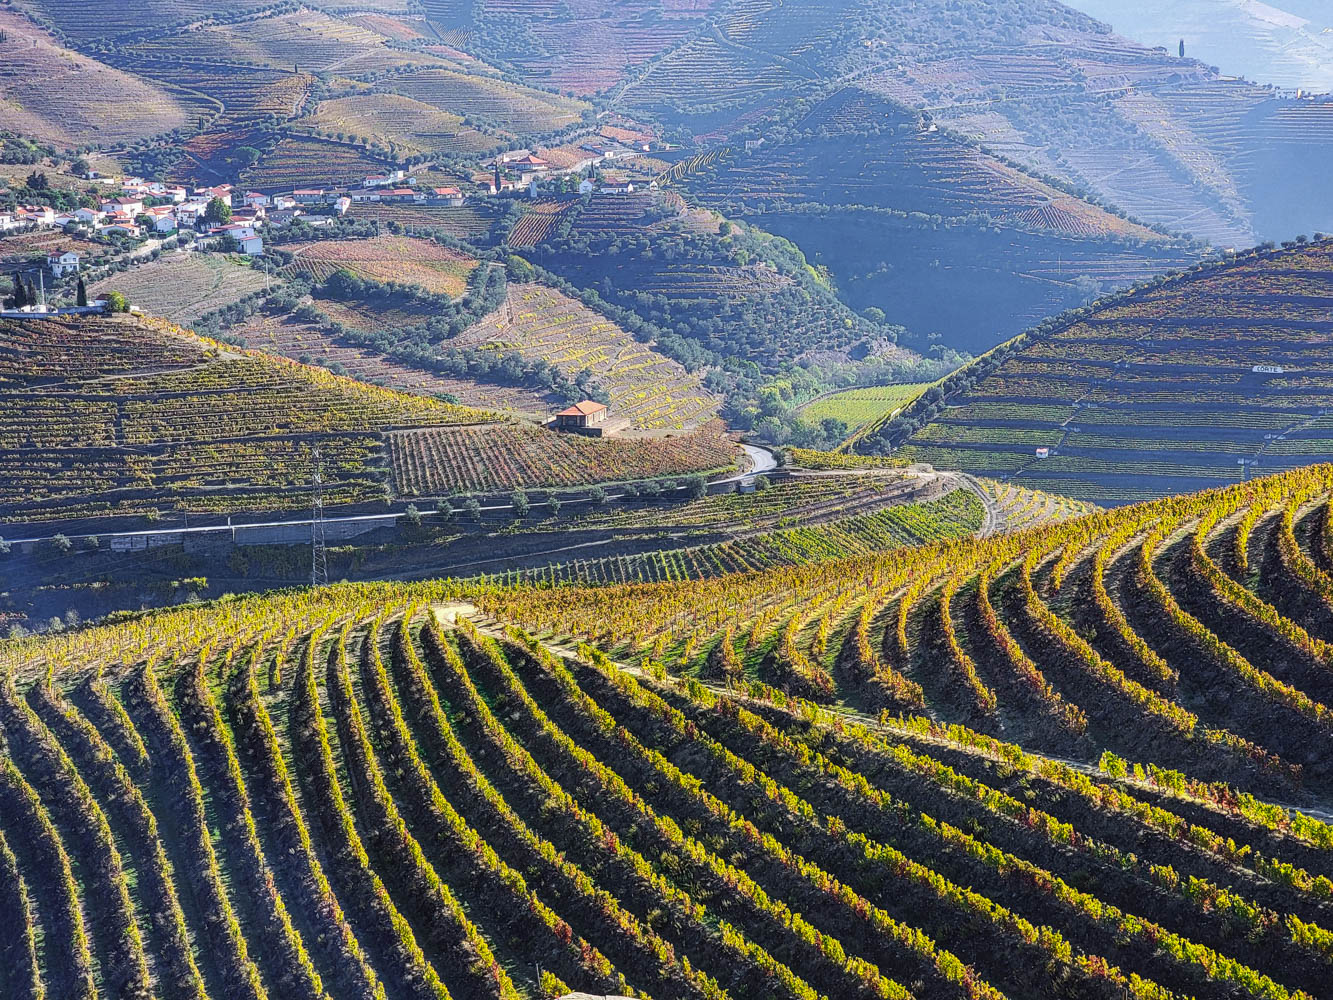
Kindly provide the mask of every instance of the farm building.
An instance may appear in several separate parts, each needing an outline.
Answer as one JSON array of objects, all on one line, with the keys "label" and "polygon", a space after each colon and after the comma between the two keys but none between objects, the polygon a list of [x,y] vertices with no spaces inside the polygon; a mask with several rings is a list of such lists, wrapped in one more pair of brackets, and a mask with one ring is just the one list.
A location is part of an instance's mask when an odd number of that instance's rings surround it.
[{"label": "farm building", "polygon": [[609,437],[630,427],[630,421],[623,417],[611,417],[608,408],[603,404],[590,400],[583,400],[556,414],[554,419],[549,425],[560,431],[579,434],[592,437]]},{"label": "farm building", "polygon": [[602,424],[608,416],[608,408],[603,404],[589,400],[583,400],[556,414],[556,425],[559,430],[585,430],[591,427]]}]

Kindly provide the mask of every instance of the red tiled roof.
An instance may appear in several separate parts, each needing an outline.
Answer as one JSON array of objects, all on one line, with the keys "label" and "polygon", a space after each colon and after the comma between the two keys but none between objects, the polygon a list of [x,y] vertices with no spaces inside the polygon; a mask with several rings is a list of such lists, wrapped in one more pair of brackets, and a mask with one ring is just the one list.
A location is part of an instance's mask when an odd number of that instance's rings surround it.
[{"label": "red tiled roof", "polygon": [[579,402],[564,410],[559,412],[557,416],[586,416],[606,410],[606,406],[600,403],[589,400],[585,400]]}]

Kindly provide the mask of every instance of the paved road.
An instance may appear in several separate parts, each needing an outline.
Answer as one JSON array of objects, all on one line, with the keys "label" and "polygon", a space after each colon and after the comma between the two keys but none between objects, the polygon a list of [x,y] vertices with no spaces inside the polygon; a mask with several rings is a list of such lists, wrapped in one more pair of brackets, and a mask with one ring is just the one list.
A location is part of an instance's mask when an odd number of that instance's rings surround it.
[{"label": "paved road", "polygon": [[734,481],[749,475],[755,475],[767,473],[777,468],[777,460],[775,454],[766,448],[746,444],[741,446],[750,458],[753,464],[748,473],[744,473],[731,477],[723,482]]}]

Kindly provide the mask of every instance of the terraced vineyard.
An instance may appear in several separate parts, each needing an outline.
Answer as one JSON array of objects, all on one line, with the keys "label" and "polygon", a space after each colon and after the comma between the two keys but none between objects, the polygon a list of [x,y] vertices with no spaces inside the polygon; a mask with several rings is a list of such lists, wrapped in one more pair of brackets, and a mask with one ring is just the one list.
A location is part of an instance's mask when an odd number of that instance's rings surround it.
[{"label": "terraced vineyard", "polygon": [[386,148],[393,144],[400,156],[446,153],[468,156],[487,152],[497,145],[497,139],[463,124],[463,117],[400,95],[373,93],[322,101],[313,113],[298,120],[298,124],[329,133],[343,132],[365,137]]},{"label": "terraced vineyard", "polygon": [[[978,532],[983,526],[982,504],[973,492],[959,487],[941,499],[877,507],[872,499],[868,510],[797,527],[738,534],[734,540],[641,553],[593,558],[492,576],[503,585],[528,584],[547,586],[649,583],[708,579],[734,573],[749,572],[868,554]],[[725,495],[697,502],[701,505],[730,498]],[[622,523],[631,519],[622,517],[614,519]],[[791,515],[791,522],[804,519]]]},{"label": "terraced vineyard", "polygon": [[388,235],[381,235],[369,239],[340,241],[327,240],[283,247],[295,256],[288,269],[321,282],[343,269],[366,280],[416,285],[432,293],[458,297],[463,294],[468,276],[479,264],[475,258],[428,240]]},{"label": "terraced vineyard", "polygon": [[94,5],[85,0],[28,0],[24,5],[41,17],[60,25],[63,31],[80,41],[101,39],[152,28],[159,25],[174,25],[222,13],[232,15],[266,8],[266,4],[258,0],[148,0],[140,4]]},{"label": "terraced vineyard", "polygon": [[582,587],[462,582],[341,586],[162,611],[135,622],[5,643],[0,703],[6,753],[0,760],[0,894],[14,927],[1,968],[7,994],[290,997],[555,998],[570,989],[672,998],[876,997],[1303,998],[1327,995],[1330,827],[1315,814],[1269,804],[1270,795],[1327,808],[1331,779],[1323,644],[1330,631],[1327,533],[1333,470],[1327,466],[986,539],[946,537],[916,548],[695,580]]},{"label": "terraced vineyard", "polygon": [[705,202],[735,216],[754,203],[849,205],[915,212],[955,219],[982,212],[998,224],[1052,231],[1071,236],[1127,236],[1154,241],[1162,237],[1044,183],[938,130],[932,131],[914,114],[857,88],[847,88],[821,104],[798,124],[801,130],[787,143],[749,153],[730,148],[691,178],[691,185]]},{"label": "terraced vineyard", "polygon": [[486,243],[496,224],[498,216],[497,206],[489,203],[472,204],[456,207],[377,203],[366,202],[354,205],[349,210],[348,217],[358,221],[374,220],[384,224],[395,222],[405,226],[436,231],[471,242]]},{"label": "terraced vineyard", "polygon": [[740,454],[736,445],[726,437],[720,421],[713,421],[690,433],[662,438],[590,438],[517,424],[401,432],[388,434],[389,456],[396,491],[405,496],[442,496],[458,493],[486,493],[533,487],[579,486],[584,484],[681,475],[730,469]]},{"label": "terraced vineyard", "polygon": [[696,426],[716,416],[720,401],[678,363],[637,342],[618,326],[568,296],[546,286],[510,284],[504,305],[454,340],[460,346],[478,346],[501,351],[514,349],[526,358],[541,358],[572,377],[586,370],[609,396],[611,416],[628,418],[637,429],[677,429]]},{"label": "terraced vineyard", "polygon": [[928,386],[924,384],[904,384],[898,385],[858,387],[827,394],[802,406],[800,412],[807,421],[816,422],[829,418],[841,420],[854,431],[893,416],[920,395]]},{"label": "terraced vineyard", "polygon": [[286,118],[297,112],[315,78],[310,73],[293,71],[291,66],[269,69],[176,62],[168,57],[158,59],[147,57],[122,61],[122,65],[141,76],[203,95],[221,104],[225,119],[240,121],[271,114]]},{"label": "terraced vineyard", "polygon": [[529,206],[510,232],[507,242],[513,247],[518,248],[536,246],[550,235],[558,225],[561,219],[572,207],[574,201],[568,200],[540,202]]},{"label": "terraced vineyard", "polygon": [[279,510],[304,507],[312,469],[311,446],[318,442],[324,456],[327,502],[336,503],[385,498],[384,474],[372,467],[381,452],[380,430],[391,427],[424,427],[494,419],[492,414],[418,396],[398,394],[266,355],[233,351],[183,332],[164,321],[128,318],[71,320],[4,320],[0,328],[0,518],[12,521],[183,511]]},{"label": "terraced vineyard", "polygon": [[389,48],[385,36],[365,27],[316,11],[302,9],[235,23],[197,26],[193,24],[186,33],[156,35],[127,47],[125,54],[130,58],[180,58],[182,50],[206,53],[209,62],[236,63],[274,69],[302,67],[312,71],[331,71],[352,75],[429,65],[439,62],[432,54]]},{"label": "terraced vineyard", "polygon": [[386,169],[386,162],[365,152],[359,147],[344,143],[297,137],[280,139],[273,152],[242,174],[242,183],[247,187],[267,191],[291,190],[296,188],[327,185],[348,187],[359,185],[366,175],[381,173]]},{"label": "terraced vineyard", "polygon": [[514,133],[540,134],[559,130],[577,122],[587,106],[581,102],[495,79],[445,70],[428,69],[396,76],[393,87],[397,93],[469,119],[480,119]]},{"label": "terraced vineyard", "polygon": [[[520,414],[542,420],[558,407],[559,397],[520,387],[500,385],[446,377],[390,359],[379,353],[343,342],[326,331],[321,324],[304,322],[290,316],[256,315],[242,324],[229,328],[229,333],[240,337],[249,347],[324,367],[340,366],[340,370],[357,379],[400,391],[431,395],[451,395],[465,406]],[[332,319],[349,326],[359,322],[382,323],[386,321],[384,314],[367,310],[365,315],[330,300],[317,300],[317,307]]]},{"label": "terraced vineyard", "polygon": [[[1289,468],[1333,457],[1328,411],[1333,410],[1328,309],[1333,300],[1333,243],[1256,254],[1112,300],[1091,314],[1042,334],[1031,334],[964,369],[944,385],[948,404],[894,453],[896,457],[1005,478],[1071,496],[1119,502],[1240,480],[1260,471]],[[881,438],[868,437],[861,446],[875,448],[895,434],[891,421]]]},{"label": "terraced vineyard", "polygon": [[0,267],[10,270],[16,265],[30,265],[42,262],[50,252],[77,251],[86,261],[93,261],[107,252],[105,246],[80,237],[67,235],[61,230],[42,228],[0,237]]},{"label": "terraced vineyard", "polygon": [[[155,316],[162,316],[176,323],[190,325],[208,312],[233,304],[245,296],[266,289],[265,273],[222,255],[182,252],[163,255],[155,261],[147,261],[91,285],[88,290],[92,296],[121,291],[130,303]],[[274,282],[275,287],[280,287],[282,282]]]},{"label": "terraced vineyard", "polygon": [[579,287],[595,289],[615,304],[634,311],[663,329],[694,340],[707,351],[749,359],[767,368],[807,350],[835,351],[849,349],[852,344],[892,340],[893,331],[849,310],[793,243],[752,227],[730,226],[724,235],[720,218],[711,212],[687,209],[678,193],[661,190],[637,190],[631,193],[598,192],[585,203],[577,203],[552,234],[522,255]]},{"label": "terraced vineyard", "polygon": [[64,146],[109,142],[127,142],[167,132],[186,124],[189,109],[165,90],[64,47],[51,35],[11,9],[0,12],[0,90],[0,128],[43,142]]}]

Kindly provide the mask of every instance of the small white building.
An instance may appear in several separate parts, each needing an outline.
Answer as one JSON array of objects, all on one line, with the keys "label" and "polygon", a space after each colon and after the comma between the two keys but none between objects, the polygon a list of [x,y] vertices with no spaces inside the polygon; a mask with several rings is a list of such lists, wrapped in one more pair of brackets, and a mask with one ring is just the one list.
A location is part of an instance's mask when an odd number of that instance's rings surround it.
[{"label": "small white building", "polygon": [[54,224],[55,210],[48,206],[20,206],[16,213],[16,220],[23,225],[30,225],[49,226]]},{"label": "small white building", "polygon": [[178,206],[176,210],[176,218],[178,225],[197,229],[202,221],[207,210],[207,202],[192,200]]},{"label": "small white building", "polygon": [[153,230],[158,233],[169,233],[177,230],[176,210],[171,206],[159,206],[149,209],[146,214],[153,220]]},{"label": "small white building", "polygon": [[80,255],[73,251],[67,251],[60,253],[52,251],[47,257],[47,265],[53,276],[59,278],[68,273],[77,273],[80,268]]},{"label": "small white building", "polygon": [[603,183],[600,189],[602,192],[610,194],[624,194],[633,193],[635,189],[635,185],[631,182],[627,181],[609,181]]},{"label": "small white building", "polygon": [[85,207],[80,207],[72,213],[76,220],[84,224],[94,224],[102,218],[103,213],[97,210]]},{"label": "small white building", "polygon": [[270,206],[272,202],[270,197],[260,192],[251,191],[246,193],[243,197],[243,204],[255,208],[266,208]]},{"label": "small white building", "polygon": [[233,186],[228,184],[211,187],[194,189],[194,198],[207,202],[216,197],[229,207],[233,207]]},{"label": "small white building", "polygon": [[578,187],[578,193],[581,195],[591,194],[595,188],[593,181],[585,178],[586,179],[581,180]]},{"label": "small white building", "polygon": [[135,198],[118,198],[101,203],[101,209],[104,214],[111,215],[122,215],[134,218],[143,213],[144,207],[142,200]]},{"label": "small white building", "polygon": [[212,231],[212,235],[229,236],[234,240],[240,252],[250,256],[257,256],[263,253],[263,242],[251,225],[232,224],[217,228]]},{"label": "small white building", "polygon": [[384,174],[370,175],[365,177],[363,181],[363,188],[371,188],[385,186],[401,182],[405,179],[406,175],[405,171],[401,169],[397,169]]}]

